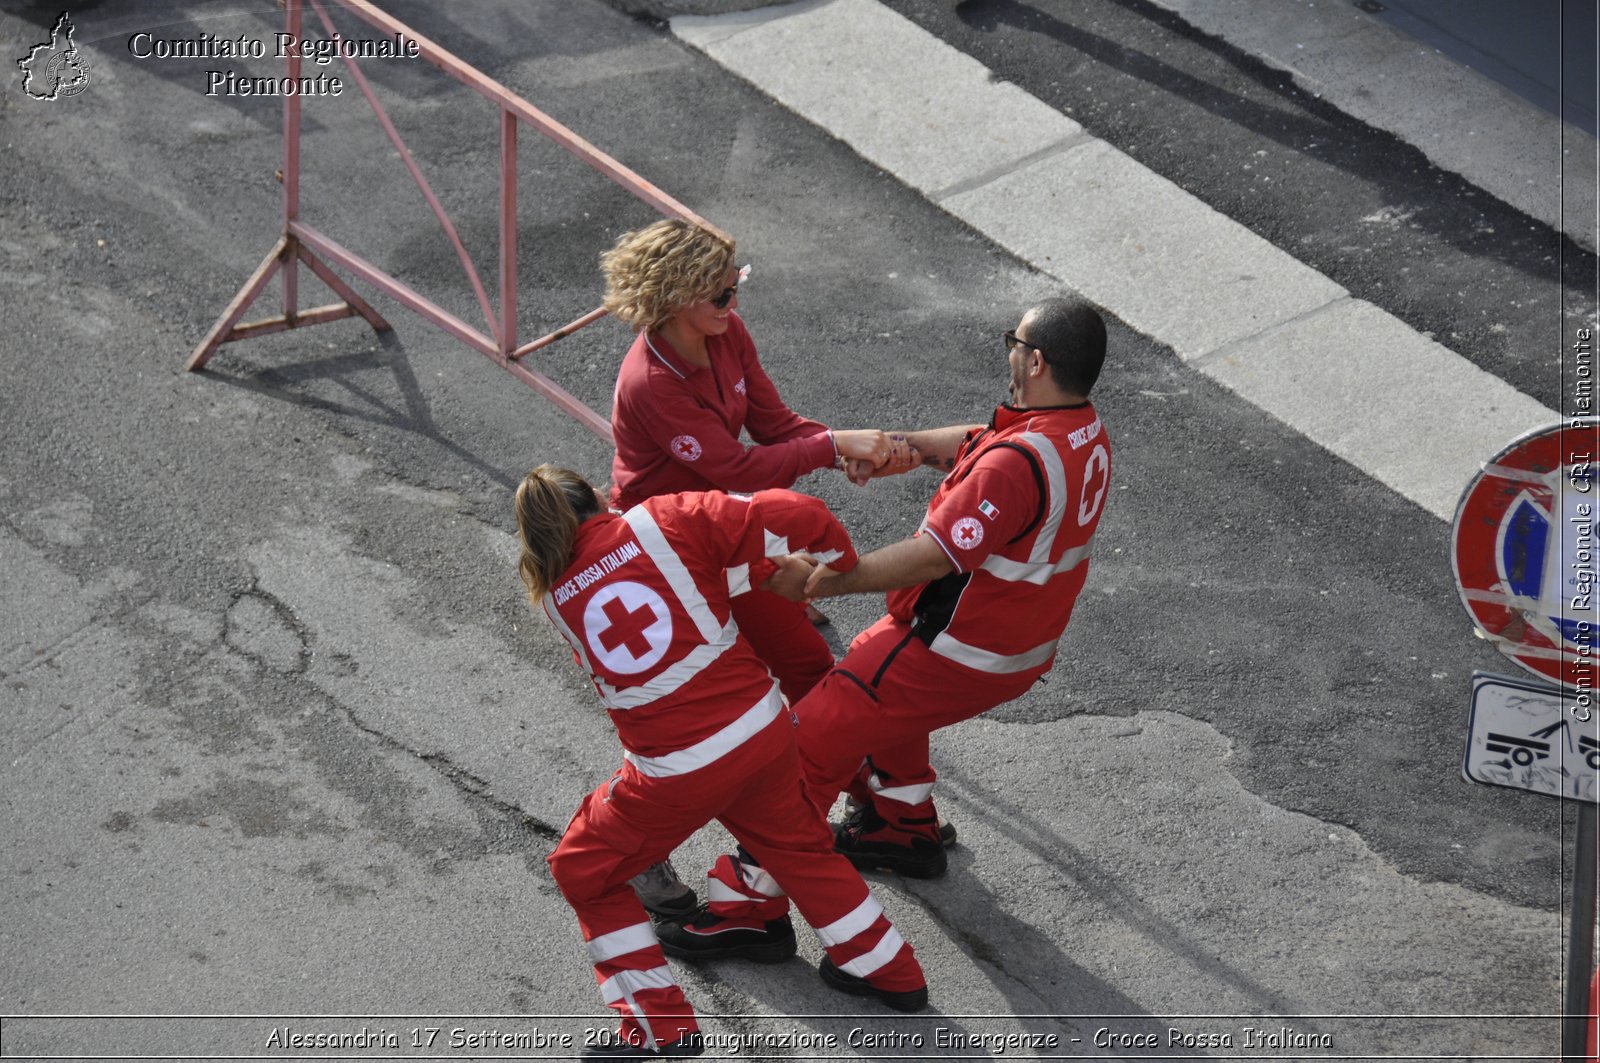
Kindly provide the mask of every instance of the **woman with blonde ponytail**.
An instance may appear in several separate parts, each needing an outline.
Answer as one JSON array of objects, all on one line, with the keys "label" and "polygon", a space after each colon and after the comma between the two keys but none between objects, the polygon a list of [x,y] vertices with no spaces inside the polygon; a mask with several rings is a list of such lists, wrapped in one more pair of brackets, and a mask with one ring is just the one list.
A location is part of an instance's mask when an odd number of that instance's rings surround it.
[{"label": "woman with blonde ponytail", "polygon": [[527,475],[516,492],[516,516],[521,544],[520,573],[533,605],[537,607],[557,576],[567,567],[578,530],[582,522],[603,509],[597,494],[578,473],[548,464],[541,464]]},{"label": "woman with blonde ponytail", "polygon": [[[700,1055],[704,1047],[694,1014],[662,953],[693,960],[735,957],[777,963],[796,953],[788,899],[819,933],[825,954],[820,974],[830,987],[908,1011],[926,1006],[926,984],[919,964],[849,860],[833,851],[833,837],[821,811],[805,796],[791,715],[777,683],[733,620],[733,601],[766,583],[778,567],[768,543],[810,553],[838,572],[853,569],[857,557],[842,526],[820,501],[782,489],[744,497],[702,492],[657,496],[621,514],[605,509],[589,483],[572,471],[541,464],[526,477],[515,494],[521,574],[530,598],[568,641],[608,710],[625,752],[621,770],[585,798],[549,860],[553,878],[576,913],[606,1002],[622,1015],[618,1034],[584,1049],[583,1058],[674,1058]],[[738,922],[719,919],[717,893],[704,914],[654,926],[629,881],[714,818],[721,822],[759,866],[762,897],[775,912],[769,917],[740,897]],[[719,882],[734,882],[742,864],[724,855],[712,875]]]}]

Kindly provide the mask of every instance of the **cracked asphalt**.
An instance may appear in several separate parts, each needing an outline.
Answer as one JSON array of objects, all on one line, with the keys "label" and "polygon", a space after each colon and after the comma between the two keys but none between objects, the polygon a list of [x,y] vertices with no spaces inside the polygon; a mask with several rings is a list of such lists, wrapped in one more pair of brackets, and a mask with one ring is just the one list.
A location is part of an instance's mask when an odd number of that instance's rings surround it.
[{"label": "cracked asphalt", "polygon": [[[395,334],[347,321],[226,346],[200,375],[182,372],[188,354],[276,238],[278,113],[270,100],[204,97],[204,61],[137,62],[122,44],[151,26],[267,37],[277,28],[274,4],[163,0],[146,5],[86,4],[74,13],[94,76],[85,94],[52,106],[0,92],[0,662],[0,841],[0,1035],[6,1055],[260,1056],[276,1032],[440,1029],[573,1036],[608,1025],[576,927],[543,864],[573,807],[617,765],[615,737],[569,652],[520,596],[510,494],[527,467],[552,459],[603,479],[610,451],[506,374],[392,302],[376,300]],[[930,972],[935,1010],[913,1018],[863,1010],[821,986],[808,934],[794,963],[678,968],[690,997],[722,1034],[831,1036],[839,1057],[955,1055],[932,1031],[1056,1037],[1059,1055],[1154,1058],[1138,1038],[1207,1037],[1285,1022],[1349,1055],[1537,1052],[1555,1044],[1569,815],[1559,803],[1469,788],[1457,777],[1468,675],[1508,666],[1459,635],[1440,522],[1182,366],[1170,351],[1112,321],[1113,361],[1097,397],[1118,446],[1118,480],[1084,599],[1052,679],[1016,703],[938,738],[943,810],[962,832],[945,880],[874,879],[874,887]],[[385,5],[736,234],[755,266],[744,308],[769,368],[796,409],[838,425],[925,426],[981,418],[1004,391],[1000,332],[1052,283],[665,34],[657,23],[593,2],[395,3]],[[305,204],[316,224],[468,317],[476,304],[442,238],[359,98],[307,107]],[[525,335],[567,322],[598,301],[597,252],[651,211],[526,134],[520,227]],[[429,70],[381,63],[370,72],[489,279],[493,277],[494,113]],[[869,548],[913,531],[933,482],[917,474],[858,490],[823,473],[805,479]],[[556,346],[539,366],[603,411],[627,332],[606,321]],[[35,2],[0,10],[0,37],[18,54],[58,13]],[[829,603],[837,648],[877,615],[877,601]],[[675,857],[692,879],[723,844],[711,828]],[[488,1034],[461,1050],[503,1057]],[[328,300],[303,278],[305,305]]]}]

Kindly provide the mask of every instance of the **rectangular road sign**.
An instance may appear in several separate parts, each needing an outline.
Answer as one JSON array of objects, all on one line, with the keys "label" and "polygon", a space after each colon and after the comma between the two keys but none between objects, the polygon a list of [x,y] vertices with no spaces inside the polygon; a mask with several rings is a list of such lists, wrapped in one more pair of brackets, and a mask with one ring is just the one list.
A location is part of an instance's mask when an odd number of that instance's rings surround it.
[{"label": "rectangular road sign", "polygon": [[1578,695],[1522,678],[1474,672],[1467,742],[1462,771],[1468,781],[1600,804],[1600,707],[1580,701]]}]

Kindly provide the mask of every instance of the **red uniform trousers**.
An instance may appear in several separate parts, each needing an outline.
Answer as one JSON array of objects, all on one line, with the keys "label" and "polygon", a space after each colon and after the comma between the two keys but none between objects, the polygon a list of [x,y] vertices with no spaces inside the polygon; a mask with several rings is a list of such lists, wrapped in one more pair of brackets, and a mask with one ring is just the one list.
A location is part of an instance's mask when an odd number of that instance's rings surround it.
[{"label": "red uniform trousers", "polygon": [[[938,839],[937,816],[930,798],[936,775],[929,761],[929,735],[934,730],[975,716],[1026,692],[1049,665],[1003,676],[980,672],[936,654],[911,633],[910,625],[886,616],[855,638],[848,653],[813,691],[793,707],[800,723],[797,738],[807,791],[813,803],[826,814],[842,790],[850,790],[854,798],[871,803],[882,818],[904,832]],[[764,898],[747,885],[753,869],[736,867],[726,857],[711,871],[711,911],[726,918],[775,917],[785,908],[780,898]]]},{"label": "red uniform trousers", "polygon": [[548,861],[555,881],[576,913],[605,1002],[622,1015],[620,1035],[634,1044],[669,1043],[698,1028],[693,1011],[667,965],[651,923],[627,880],[665,856],[705,823],[717,818],[761,864],[749,884],[764,893],[788,891],[836,965],[890,991],[913,990],[925,984],[922,969],[854,867],[832,850],[832,836],[805,794],[789,716],[782,714],[757,735],[706,768],[666,779],[643,776],[631,763],[585,798]]},{"label": "red uniform trousers", "polygon": [[792,706],[820,682],[834,664],[833,654],[826,641],[806,616],[805,606],[765,591],[753,589],[730,599],[732,617],[756,654],[779,683],[781,692]]},{"label": "red uniform trousers", "polygon": [[930,732],[980,714],[1026,692],[1050,665],[1011,674],[992,674],[974,670],[935,653],[911,631],[910,624],[886,616],[855,638],[847,655],[810,696],[794,707],[800,722],[798,741],[808,789],[815,803],[827,810],[844,789],[857,800],[872,804],[882,819],[911,833],[937,838],[938,829],[930,795],[936,776],[929,759]]}]

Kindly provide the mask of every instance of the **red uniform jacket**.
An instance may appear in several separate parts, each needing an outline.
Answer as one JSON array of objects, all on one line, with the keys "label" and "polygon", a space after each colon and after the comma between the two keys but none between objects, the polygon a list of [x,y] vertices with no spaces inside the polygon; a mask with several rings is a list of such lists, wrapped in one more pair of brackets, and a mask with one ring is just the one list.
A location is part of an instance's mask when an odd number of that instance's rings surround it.
[{"label": "red uniform jacket", "polygon": [[998,407],[989,427],[965,440],[954,467],[931,501],[919,534],[932,535],[954,563],[956,572],[931,582],[889,593],[888,611],[899,620],[914,621],[917,632],[933,651],[970,668],[994,674],[1047,671],[1087,575],[1091,540],[1104,509],[1110,478],[1110,441],[1092,405],[1031,409]]},{"label": "red uniform jacket", "polygon": [[786,490],[770,490],[749,497],[712,492],[659,496],[620,514],[602,514],[581,524],[572,561],[543,600],[544,610],[570,644],[607,706],[629,759],[642,774],[653,777],[681,775],[710,764],[762,730],[784,707],[775,682],[731,619],[730,598],[763,581],[774,567],[766,559],[806,550],[840,571],[855,567],[857,556],[844,529],[821,501]]}]

